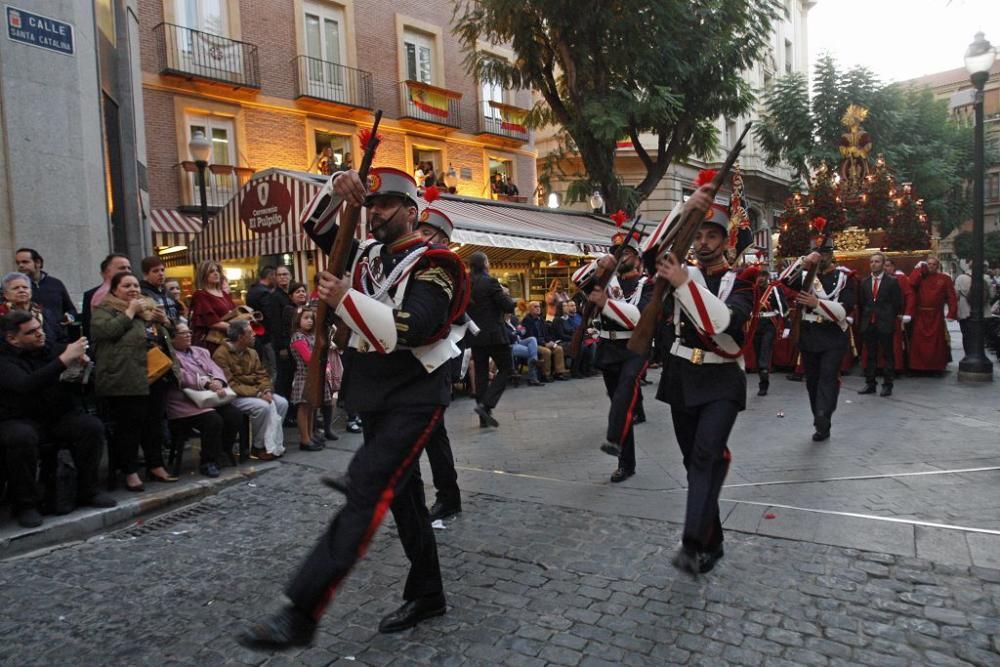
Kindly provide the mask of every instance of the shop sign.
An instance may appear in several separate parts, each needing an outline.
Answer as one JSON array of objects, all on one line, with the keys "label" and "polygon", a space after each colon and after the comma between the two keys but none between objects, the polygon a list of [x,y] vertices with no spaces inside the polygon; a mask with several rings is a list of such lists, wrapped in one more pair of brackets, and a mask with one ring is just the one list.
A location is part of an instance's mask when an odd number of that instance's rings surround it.
[{"label": "shop sign", "polygon": [[70,56],[74,55],[74,34],[72,24],[32,13],[25,10],[6,5],[6,14],[9,39]]},{"label": "shop sign", "polygon": [[240,220],[250,231],[259,234],[267,234],[277,229],[288,219],[292,206],[292,197],[285,185],[274,179],[263,179],[253,184],[245,195],[240,206]]}]

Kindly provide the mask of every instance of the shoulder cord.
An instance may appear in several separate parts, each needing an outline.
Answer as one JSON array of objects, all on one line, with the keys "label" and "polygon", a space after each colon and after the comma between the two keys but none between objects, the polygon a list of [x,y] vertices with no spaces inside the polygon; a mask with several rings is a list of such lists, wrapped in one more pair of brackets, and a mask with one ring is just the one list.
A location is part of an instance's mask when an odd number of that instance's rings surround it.
[{"label": "shoulder cord", "polygon": [[427,251],[427,247],[425,246],[414,251],[408,255],[396,266],[385,280],[375,285],[376,289],[372,292],[372,287],[369,283],[369,277],[375,282],[367,268],[362,273],[361,280],[362,286],[366,294],[377,300],[381,300],[387,293],[399,280],[404,272],[408,272],[411,268],[422,256]]}]

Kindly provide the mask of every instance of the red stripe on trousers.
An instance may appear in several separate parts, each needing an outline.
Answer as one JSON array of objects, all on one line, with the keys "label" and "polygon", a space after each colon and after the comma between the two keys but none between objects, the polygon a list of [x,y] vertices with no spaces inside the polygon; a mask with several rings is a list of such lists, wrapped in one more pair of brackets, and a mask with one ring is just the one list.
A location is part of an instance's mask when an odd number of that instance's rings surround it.
[{"label": "red stripe on trousers", "polygon": [[646,371],[649,363],[647,360],[643,365],[636,377],[634,382],[633,395],[624,422],[624,427],[619,439],[618,443],[621,448],[629,430],[632,425],[633,414],[640,390],[642,376]]},{"label": "red stripe on trousers", "polygon": [[699,316],[702,321],[705,333],[710,336],[715,335],[715,331],[710,319],[707,309],[701,296],[696,284],[689,281],[689,289],[695,304]]},{"label": "red stripe on trousers", "polygon": [[[394,471],[386,485],[383,489],[377,502],[370,522],[358,546],[357,555],[357,561],[364,557],[371,540],[390,508],[395,496],[395,488],[400,478],[422,451],[441,418],[444,408],[439,407],[434,412],[429,423],[418,438],[404,460]],[[332,600],[333,596],[343,577],[333,580],[320,603],[313,611],[312,617],[315,621],[319,621],[326,608]]]},{"label": "red stripe on trousers", "polygon": [[343,305],[352,319],[362,331],[361,332],[378,353],[385,354],[385,349],[378,339],[371,331],[365,322],[360,312],[352,300],[349,293],[343,301]]}]

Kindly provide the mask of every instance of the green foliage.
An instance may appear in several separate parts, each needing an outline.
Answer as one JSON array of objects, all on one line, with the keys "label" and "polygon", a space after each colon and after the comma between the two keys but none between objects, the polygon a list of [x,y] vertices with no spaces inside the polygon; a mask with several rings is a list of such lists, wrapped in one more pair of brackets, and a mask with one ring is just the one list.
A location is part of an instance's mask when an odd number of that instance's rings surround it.
[{"label": "green foliage", "polygon": [[[993,231],[985,234],[984,239],[984,259],[992,266],[1000,265],[1000,231]],[[971,232],[962,232],[955,237],[954,244],[955,254],[960,258],[972,261],[973,257],[973,241]]]},{"label": "green foliage", "polygon": [[754,129],[754,133],[766,156],[766,164],[773,168],[784,162],[793,168],[793,178],[810,182],[812,166],[810,162],[814,153],[813,129],[810,113],[808,82],[806,76],[800,72],[779,79],[765,94],[763,102],[765,110]]},{"label": "green foliage", "polygon": [[777,257],[797,257],[808,253],[812,234],[809,211],[810,204],[809,200],[798,195],[794,195],[785,200],[785,209],[779,220],[780,233],[777,253]]},{"label": "green foliage", "polygon": [[904,186],[898,194],[895,212],[891,223],[887,227],[886,247],[892,251],[901,251],[922,250],[930,247],[929,225],[922,205],[922,200],[915,198],[911,189]]},{"label": "green foliage", "polygon": [[[710,158],[718,145],[714,122],[720,116],[736,118],[750,110],[755,99],[749,85],[739,76],[768,51],[772,25],[778,19],[780,4],[774,0],[456,0],[452,28],[466,52],[465,65],[470,74],[510,89],[534,89],[541,98],[527,118],[531,126],[557,125],[558,152],[578,154],[586,173],[567,175],[586,184],[572,187],[573,196],[599,188],[610,210],[627,207],[632,210],[652,192],[672,162],[694,155]],[[627,135],[632,139],[647,174],[635,188],[625,187],[615,173],[616,141]],[[478,46],[485,44],[509,44],[515,54],[514,62],[503,62]],[[638,145],[638,136],[647,132],[657,137],[657,148],[651,152]],[[548,161],[552,170],[563,162]]]},{"label": "green foliage", "polygon": [[839,193],[839,189],[833,178],[833,173],[823,165],[817,173],[810,191],[810,198],[811,204],[809,214],[810,219],[821,216],[827,220],[827,229],[832,232],[839,232],[847,227],[847,216]]}]

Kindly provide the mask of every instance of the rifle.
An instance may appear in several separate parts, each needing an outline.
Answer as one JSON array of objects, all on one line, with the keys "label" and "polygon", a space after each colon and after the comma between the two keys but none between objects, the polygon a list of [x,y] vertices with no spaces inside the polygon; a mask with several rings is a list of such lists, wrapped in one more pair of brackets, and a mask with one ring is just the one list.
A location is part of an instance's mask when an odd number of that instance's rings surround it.
[{"label": "rifle", "polygon": [[[325,371],[330,344],[327,316],[329,308],[325,301],[320,299],[315,318],[315,341],[314,348],[307,370],[305,397],[310,407],[317,408],[322,407],[326,375]],[[357,227],[360,219],[361,207],[345,203],[340,213],[338,231],[332,248],[328,257],[328,271],[338,277],[343,277],[349,260]],[[365,184],[379,141],[377,132],[382,114],[382,110],[376,110],[373,124],[358,172],[361,181]],[[349,333],[346,326],[340,326],[337,332],[337,345],[342,348]]]},{"label": "rifle", "polygon": [[[575,372],[579,370],[582,360],[580,352],[585,331],[589,322],[597,316],[597,305],[589,300],[585,302],[580,324],[574,332],[569,348],[569,353],[572,359],[571,370]],[[642,216],[641,214],[636,216],[625,240],[616,251],[614,255],[615,267],[609,270],[605,270],[598,266],[593,285],[590,291],[596,288],[604,289],[612,277],[616,275],[623,259],[625,250]]]},{"label": "rifle", "polygon": [[[800,303],[796,303],[796,307],[791,314],[790,333],[790,342],[793,347],[798,345],[801,329],[801,322],[803,311],[806,306]],[[811,293],[815,290],[813,287],[820,263],[818,262],[811,266],[801,284],[802,290],[807,293]],[[821,249],[831,234],[824,229],[819,242],[816,247]]]},{"label": "rifle", "polygon": [[[644,309],[628,343],[628,350],[644,356],[649,352],[656,332],[656,328],[664,310],[666,297],[673,291],[667,280],[656,276],[652,298]],[[671,252],[680,264],[685,262],[689,251],[703,220],[703,216],[685,208],[680,214],[680,221],[671,224],[668,233],[656,250],[657,261]],[[711,182],[711,195],[713,199],[728,175],[744,146],[743,141],[753,124],[749,122]]]}]

